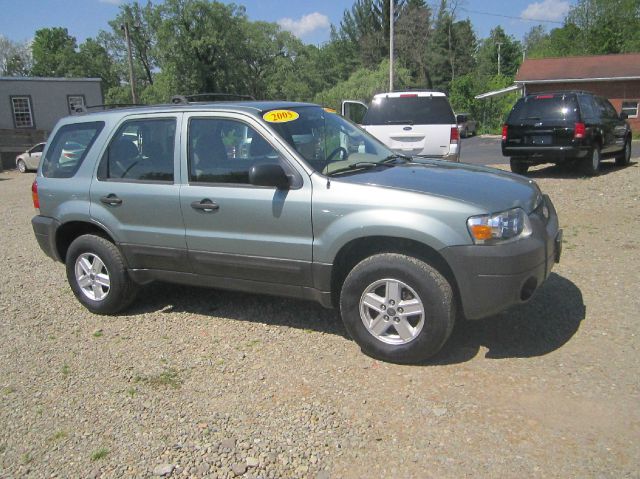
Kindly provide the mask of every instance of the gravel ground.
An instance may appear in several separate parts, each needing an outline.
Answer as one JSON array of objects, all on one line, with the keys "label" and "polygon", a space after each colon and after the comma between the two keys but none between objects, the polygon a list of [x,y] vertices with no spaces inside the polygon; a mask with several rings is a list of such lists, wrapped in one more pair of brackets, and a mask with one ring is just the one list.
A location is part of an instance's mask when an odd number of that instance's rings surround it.
[{"label": "gravel ground", "polygon": [[146,287],[132,309],[117,318],[92,315],[78,304],[65,281],[64,267],[43,256],[30,229],[32,174],[0,173],[0,431],[0,477],[114,477],[303,478],[640,477],[640,398],[638,340],[639,285],[640,167],[635,163],[623,170],[606,164],[602,176],[586,179],[554,167],[539,167],[531,174],[554,200],[565,232],[564,258],[531,302],[483,321],[458,323],[446,348],[427,366],[399,366],[377,362],[363,355],[347,336],[337,313],[306,302],[159,284]]}]

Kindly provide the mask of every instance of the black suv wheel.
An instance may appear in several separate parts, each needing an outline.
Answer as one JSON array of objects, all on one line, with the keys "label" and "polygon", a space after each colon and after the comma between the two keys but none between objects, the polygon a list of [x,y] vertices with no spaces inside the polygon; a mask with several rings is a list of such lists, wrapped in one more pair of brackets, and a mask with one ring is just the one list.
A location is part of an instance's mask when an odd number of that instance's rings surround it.
[{"label": "black suv wheel", "polygon": [[517,174],[524,175],[526,174],[529,168],[529,164],[528,164],[524,161],[522,159],[516,158],[510,158],[510,168],[512,172]]}]

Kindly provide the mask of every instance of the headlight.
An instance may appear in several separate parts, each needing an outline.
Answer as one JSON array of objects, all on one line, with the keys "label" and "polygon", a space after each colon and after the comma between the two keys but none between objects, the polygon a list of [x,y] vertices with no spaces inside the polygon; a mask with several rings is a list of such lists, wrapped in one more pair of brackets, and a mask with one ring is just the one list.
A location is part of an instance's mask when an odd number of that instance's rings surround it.
[{"label": "headlight", "polygon": [[470,217],[467,221],[467,227],[473,239],[476,244],[494,244],[531,235],[531,225],[527,214],[520,208],[515,208],[506,211],[490,215],[485,215]]}]

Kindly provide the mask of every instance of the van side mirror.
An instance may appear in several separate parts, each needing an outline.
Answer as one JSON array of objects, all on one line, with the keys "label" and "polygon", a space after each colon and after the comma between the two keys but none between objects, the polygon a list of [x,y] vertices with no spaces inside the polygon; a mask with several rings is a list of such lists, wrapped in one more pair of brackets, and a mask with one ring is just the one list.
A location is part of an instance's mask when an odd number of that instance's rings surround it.
[{"label": "van side mirror", "polygon": [[260,164],[252,166],[249,172],[249,180],[250,184],[257,186],[275,187],[278,189],[289,189],[290,185],[290,181],[281,165],[274,163],[269,163],[265,164]]}]

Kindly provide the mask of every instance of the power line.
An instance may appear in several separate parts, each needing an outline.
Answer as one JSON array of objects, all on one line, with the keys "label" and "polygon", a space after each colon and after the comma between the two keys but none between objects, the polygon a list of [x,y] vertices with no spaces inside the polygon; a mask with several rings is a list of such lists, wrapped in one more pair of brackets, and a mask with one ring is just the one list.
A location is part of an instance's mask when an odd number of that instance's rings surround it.
[{"label": "power line", "polygon": [[472,10],[462,7],[459,9],[468,13],[498,17],[519,20],[524,21],[528,21],[542,23],[549,23],[563,25],[564,22],[548,20],[537,19],[529,18],[524,18],[520,16],[513,16],[501,14]]}]

